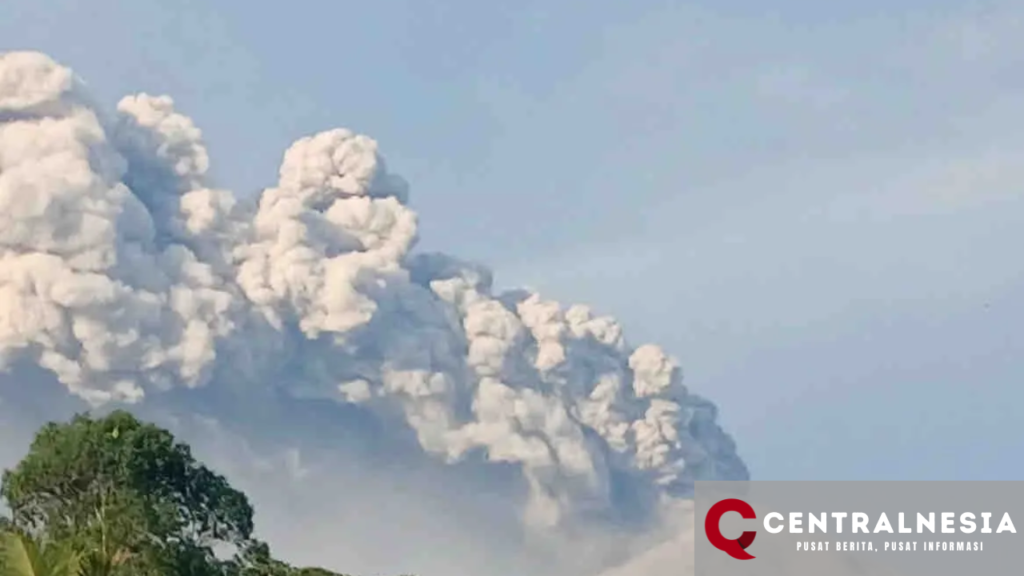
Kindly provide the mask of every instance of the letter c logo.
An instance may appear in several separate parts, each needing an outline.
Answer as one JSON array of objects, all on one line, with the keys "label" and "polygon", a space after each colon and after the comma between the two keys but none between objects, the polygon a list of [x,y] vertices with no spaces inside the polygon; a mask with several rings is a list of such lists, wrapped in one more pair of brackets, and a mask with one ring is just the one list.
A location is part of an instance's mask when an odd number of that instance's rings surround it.
[{"label": "letter c logo", "polygon": [[752,507],[744,501],[737,499],[726,499],[718,502],[711,507],[706,517],[705,524],[705,529],[708,539],[712,545],[735,559],[744,560],[754,559],[754,557],[745,550],[754,542],[756,531],[746,531],[737,539],[729,539],[724,537],[720,530],[720,521],[723,515],[729,512],[737,512],[745,519],[756,519],[756,514]]}]

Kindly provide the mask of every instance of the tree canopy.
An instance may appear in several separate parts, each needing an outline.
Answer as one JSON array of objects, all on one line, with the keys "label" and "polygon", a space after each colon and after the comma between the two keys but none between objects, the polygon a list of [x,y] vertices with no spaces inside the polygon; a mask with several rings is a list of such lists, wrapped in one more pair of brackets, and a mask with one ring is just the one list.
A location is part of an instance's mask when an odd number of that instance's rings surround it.
[{"label": "tree canopy", "polygon": [[[232,487],[225,478],[196,460],[187,444],[177,441],[169,431],[139,420],[126,411],[116,411],[100,419],[81,413],[66,423],[49,423],[38,431],[26,456],[12,469],[3,472],[0,496],[10,508],[10,517],[0,519],[0,576],[25,576],[45,574],[55,576],[343,576],[320,568],[296,568],[273,558],[269,546],[253,537],[253,509],[246,495]],[[230,559],[219,558],[216,549],[232,551]]]}]

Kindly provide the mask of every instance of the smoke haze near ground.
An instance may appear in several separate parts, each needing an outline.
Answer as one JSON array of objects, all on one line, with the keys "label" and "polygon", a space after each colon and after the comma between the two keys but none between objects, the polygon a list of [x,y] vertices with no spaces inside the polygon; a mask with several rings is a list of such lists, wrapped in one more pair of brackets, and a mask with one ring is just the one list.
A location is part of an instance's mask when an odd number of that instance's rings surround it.
[{"label": "smoke haze near ground", "polygon": [[121,405],[172,429],[254,498],[259,531],[285,559],[359,573],[414,572],[421,575],[592,574],[645,554],[645,550],[684,531],[685,501],[695,479],[747,479],[747,470],[716,420],[716,406],[686,390],[676,361],[657,346],[629,344],[617,322],[579,305],[565,307],[524,290],[497,291],[488,268],[444,254],[416,252],[417,215],[409,206],[410,185],[389,169],[371,138],[336,128],[298,140],[284,152],[278,179],[253,199],[239,197],[206,178],[211,163],[198,128],[166,96],[128,95],[110,111],[96,104],[70,69],[37,52],[0,54],[0,369],[0,464],[10,465],[21,455],[37,425],[89,407],[102,410]]}]

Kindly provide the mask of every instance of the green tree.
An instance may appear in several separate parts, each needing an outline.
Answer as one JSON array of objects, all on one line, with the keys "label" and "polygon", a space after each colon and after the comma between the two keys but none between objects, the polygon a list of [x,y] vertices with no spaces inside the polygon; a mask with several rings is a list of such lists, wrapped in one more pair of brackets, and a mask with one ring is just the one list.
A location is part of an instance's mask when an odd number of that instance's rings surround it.
[{"label": "green tree", "polygon": [[[67,423],[51,423],[40,429],[30,447],[29,453],[15,468],[3,471],[0,495],[12,511],[9,519],[0,515],[0,576],[345,576],[320,568],[297,568],[273,558],[268,545],[253,538],[253,511],[245,495],[231,487],[227,480],[195,460],[188,445],[176,441],[170,432],[139,420],[125,411],[116,411],[100,419],[81,413]],[[233,558],[221,561],[213,551],[218,545],[235,550]]]},{"label": "green tree", "polygon": [[138,420],[128,412],[118,411],[98,420],[82,413],[66,424],[49,423],[38,432],[26,457],[12,470],[4,471],[0,494],[10,506],[12,525],[30,534],[44,534],[55,541],[66,541],[86,555],[97,573],[114,574],[123,569],[132,574],[216,574],[224,570],[214,553],[214,547],[221,544],[242,551],[252,545],[253,511],[245,495],[231,487],[225,479],[195,460],[188,445],[178,443],[168,431]]}]

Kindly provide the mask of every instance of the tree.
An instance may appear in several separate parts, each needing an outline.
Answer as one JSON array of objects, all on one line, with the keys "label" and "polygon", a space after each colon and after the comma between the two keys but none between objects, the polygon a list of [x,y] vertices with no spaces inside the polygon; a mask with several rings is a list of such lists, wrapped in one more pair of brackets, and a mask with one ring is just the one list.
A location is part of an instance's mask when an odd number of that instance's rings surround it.
[{"label": "tree", "polygon": [[108,574],[117,573],[122,566],[130,574],[216,574],[223,570],[214,553],[214,546],[223,545],[242,551],[252,544],[253,511],[245,495],[231,487],[224,478],[196,461],[187,445],[178,442],[168,431],[138,420],[128,412],[118,411],[98,420],[81,413],[66,424],[50,423],[41,429],[31,445],[29,453],[13,470],[4,471],[0,493],[11,509],[13,525],[29,534],[44,534],[55,541],[66,541],[89,555],[91,563]]},{"label": "tree", "polygon": [[[139,420],[126,411],[116,411],[100,419],[81,413],[67,423],[51,423],[40,429],[30,447],[29,453],[15,468],[3,471],[0,495],[11,509],[11,518],[0,517],[0,576],[345,576],[320,568],[297,568],[273,558],[268,545],[253,538],[253,511],[245,495],[231,487],[227,480],[195,460],[188,445],[176,441],[170,432]],[[234,557],[221,561],[213,552],[216,545],[235,549]]]}]

